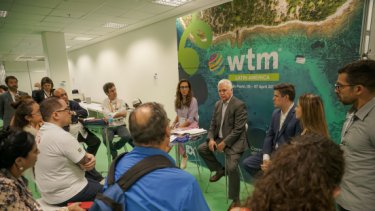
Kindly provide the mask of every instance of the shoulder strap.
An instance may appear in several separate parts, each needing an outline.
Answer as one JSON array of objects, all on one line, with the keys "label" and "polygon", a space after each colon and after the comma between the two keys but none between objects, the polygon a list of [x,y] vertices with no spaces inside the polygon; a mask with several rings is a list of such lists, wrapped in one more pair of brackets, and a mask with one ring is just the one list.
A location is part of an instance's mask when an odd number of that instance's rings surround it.
[{"label": "shoulder strap", "polygon": [[137,181],[142,177],[147,174],[157,169],[165,168],[169,167],[170,168],[177,168],[169,159],[162,155],[153,155],[155,156],[150,156],[142,160],[132,167],[124,174],[123,174],[117,182],[120,187],[122,188],[123,192],[126,192],[128,188],[129,188]]},{"label": "shoulder strap", "polygon": [[121,154],[112,161],[114,162],[112,162],[108,172],[107,179],[107,183],[108,187],[114,184],[115,182],[115,177],[114,172],[115,174],[115,169],[116,165],[121,158],[127,154],[127,152],[125,152]]}]

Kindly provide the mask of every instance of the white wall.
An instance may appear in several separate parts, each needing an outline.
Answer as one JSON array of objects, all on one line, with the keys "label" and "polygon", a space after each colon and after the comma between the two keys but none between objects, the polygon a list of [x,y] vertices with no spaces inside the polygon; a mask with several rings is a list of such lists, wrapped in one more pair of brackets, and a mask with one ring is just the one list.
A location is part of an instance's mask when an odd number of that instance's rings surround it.
[{"label": "white wall", "polygon": [[[91,97],[93,101],[101,102],[106,96],[102,89],[103,84],[110,81],[115,83],[117,88],[118,97],[124,99],[130,106],[133,99],[140,98],[143,102],[154,101],[162,103],[165,107],[170,118],[174,118],[175,114],[173,103],[174,102],[175,88],[178,82],[177,36],[176,33],[175,17],[125,34],[90,46],[73,51],[68,53],[69,67],[71,78],[72,89],[76,88],[87,97]],[[157,74],[157,79],[153,79],[155,74]]]},{"label": "white wall", "polygon": [[40,82],[43,77],[47,76],[47,73],[44,61],[36,61],[34,62],[4,62],[4,66],[6,73],[7,76],[11,75],[15,76],[18,80],[18,84],[19,90],[27,92],[31,95],[31,92],[33,88],[34,83],[39,82]]}]

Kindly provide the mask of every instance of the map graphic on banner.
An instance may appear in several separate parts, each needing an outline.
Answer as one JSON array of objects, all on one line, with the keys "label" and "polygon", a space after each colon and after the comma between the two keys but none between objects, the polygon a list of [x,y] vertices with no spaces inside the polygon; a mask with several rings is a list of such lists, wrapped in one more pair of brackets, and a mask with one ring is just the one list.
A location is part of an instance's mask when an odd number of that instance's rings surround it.
[{"label": "map graphic on banner", "polygon": [[234,0],[234,1],[192,14],[177,19],[179,74],[180,79],[187,78],[192,84],[193,91],[199,103],[199,126],[208,129],[215,103],[219,98],[217,91],[217,85],[218,81],[225,78],[233,81],[234,95],[246,103],[248,111],[248,136],[253,152],[262,149],[263,140],[270,123],[273,108],[273,85],[283,82],[289,82],[296,86],[296,104],[299,96],[305,93],[313,93],[318,95],[323,99],[327,121],[329,126],[330,136],[338,143],[340,139],[341,128],[347,108],[338,101],[334,89],[338,69],[348,63],[359,59],[360,40],[364,2],[360,0],[320,0],[316,1],[302,0]]}]

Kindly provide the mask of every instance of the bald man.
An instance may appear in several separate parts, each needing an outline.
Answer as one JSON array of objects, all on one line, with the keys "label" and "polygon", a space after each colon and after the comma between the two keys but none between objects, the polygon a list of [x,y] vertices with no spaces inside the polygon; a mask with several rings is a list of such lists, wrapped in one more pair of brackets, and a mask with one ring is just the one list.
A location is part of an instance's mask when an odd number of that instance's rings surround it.
[{"label": "bald man", "polygon": [[72,113],[71,121],[73,122],[69,125],[70,126],[63,128],[68,131],[80,142],[84,142],[88,146],[87,148],[87,152],[91,154],[96,155],[97,151],[100,146],[100,139],[91,132],[85,128],[83,126],[78,120],[80,118],[86,118],[88,117],[88,113],[86,109],[82,108],[77,102],[70,100],[69,99],[66,92],[63,88],[59,88],[54,91],[54,96],[64,100],[67,103]]}]

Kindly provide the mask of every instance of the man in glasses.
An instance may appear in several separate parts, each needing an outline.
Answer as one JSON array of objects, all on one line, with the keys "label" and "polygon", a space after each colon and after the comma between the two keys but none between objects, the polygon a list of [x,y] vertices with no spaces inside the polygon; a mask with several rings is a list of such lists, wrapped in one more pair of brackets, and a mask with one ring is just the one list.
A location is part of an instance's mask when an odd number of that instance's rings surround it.
[{"label": "man in glasses", "polygon": [[371,60],[360,60],[347,65],[338,71],[338,78],[335,87],[335,91],[340,101],[345,105],[352,105],[346,116],[341,135],[341,147],[344,151],[346,163],[344,176],[340,186],[341,192],[337,199],[339,210],[373,210],[375,206],[375,134],[374,126],[375,124],[375,61]]},{"label": "man in glasses", "polygon": [[88,113],[86,109],[82,108],[77,102],[71,100],[70,101],[66,92],[63,88],[59,88],[54,91],[54,96],[64,100],[67,104],[72,112],[70,113],[72,114],[71,119],[71,124],[68,126],[63,129],[65,129],[71,133],[79,142],[83,142],[87,144],[87,152],[91,154],[96,155],[97,151],[100,146],[100,139],[91,132],[90,131],[85,129],[82,124],[77,120],[80,118],[86,118],[88,117]]},{"label": "man in glasses", "polygon": [[66,206],[66,203],[80,201],[93,201],[95,196],[103,188],[97,181],[90,179],[86,179],[85,172],[94,169],[96,161],[95,157],[91,154],[87,153],[73,136],[62,128],[71,123],[71,112],[69,107],[63,99],[59,99],[55,97],[51,97],[44,100],[40,105],[40,111],[45,122],[36,137],[36,141],[40,152],[35,167],[36,182],[39,190],[44,200],[50,204],[60,206]]}]

